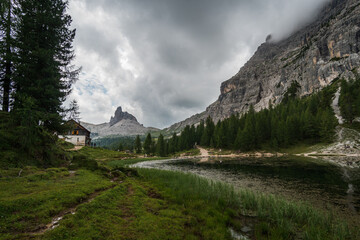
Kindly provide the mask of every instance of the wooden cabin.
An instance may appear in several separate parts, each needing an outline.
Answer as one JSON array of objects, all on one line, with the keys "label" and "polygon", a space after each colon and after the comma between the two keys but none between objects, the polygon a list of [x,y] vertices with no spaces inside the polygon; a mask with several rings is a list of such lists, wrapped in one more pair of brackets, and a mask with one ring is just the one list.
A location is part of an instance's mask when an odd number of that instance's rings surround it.
[{"label": "wooden cabin", "polygon": [[74,120],[70,120],[65,124],[69,125],[70,129],[67,133],[60,137],[61,138],[62,138],[66,141],[78,146],[90,146],[91,144],[90,131],[89,131],[79,123]]}]

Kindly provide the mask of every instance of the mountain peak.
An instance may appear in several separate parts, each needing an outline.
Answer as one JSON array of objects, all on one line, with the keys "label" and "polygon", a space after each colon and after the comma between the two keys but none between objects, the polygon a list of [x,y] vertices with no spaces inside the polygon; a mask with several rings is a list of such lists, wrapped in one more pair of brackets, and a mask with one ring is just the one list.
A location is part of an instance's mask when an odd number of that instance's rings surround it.
[{"label": "mountain peak", "polygon": [[115,112],[115,113],[114,117],[111,117],[110,122],[110,126],[112,126],[117,123],[124,119],[128,119],[137,122],[137,119],[131,114],[127,112],[123,112],[121,106],[119,106]]}]

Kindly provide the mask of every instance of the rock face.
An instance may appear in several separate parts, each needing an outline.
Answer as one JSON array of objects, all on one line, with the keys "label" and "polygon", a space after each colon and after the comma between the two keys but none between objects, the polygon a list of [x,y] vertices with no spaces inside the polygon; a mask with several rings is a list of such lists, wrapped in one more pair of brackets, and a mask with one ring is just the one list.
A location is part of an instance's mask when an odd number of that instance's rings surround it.
[{"label": "rock face", "polygon": [[121,106],[119,106],[115,112],[115,113],[114,117],[111,117],[110,122],[110,126],[112,126],[124,119],[132,120],[133,121],[137,122],[137,120],[133,115],[128,113],[129,112],[123,112]]},{"label": "rock face", "polygon": [[215,122],[219,120],[230,116],[235,113],[242,113],[248,110],[250,105],[254,105],[255,109],[259,110],[268,106],[270,101],[273,105],[280,103],[286,90],[294,80],[301,85],[300,96],[311,94],[328,85],[337,79],[342,78],[348,79],[354,77],[354,70],[360,71],[360,2],[356,0],[333,0],[324,7],[314,22],[293,34],[289,37],[279,42],[272,42],[271,34],[267,37],[267,41],[260,46],[252,57],[240,70],[236,75],[221,84],[220,97],[203,112],[174,125],[166,130],[171,131],[177,131],[189,124],[194,124],[210,115]]},{"label": "rock face", "polygon": [[80,123],[91,132],[91,137],[94,138],[110,136],[128,136],[141,135],[145,134],[150,131],[155,131],[159,129],[145,127],[137,121],[137,120],[131,113],[123,112],[121,107],[118,107],[115,113],[114,117],[111,118],[109,123],[98,124],[94,124],[83,122]]}]

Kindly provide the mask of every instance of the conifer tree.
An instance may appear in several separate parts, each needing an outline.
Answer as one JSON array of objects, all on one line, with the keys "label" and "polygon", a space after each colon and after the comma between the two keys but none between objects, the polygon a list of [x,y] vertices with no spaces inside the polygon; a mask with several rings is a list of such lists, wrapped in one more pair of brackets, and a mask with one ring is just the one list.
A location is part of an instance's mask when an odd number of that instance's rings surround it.
[{"label": "conifer tree", "polygon": [[173,133],[172,138],[169,140],[168,153],[175,153],[177,150],[177,143],[178,145],[177,137],[176,133]]},{"label": "conifer tree", "polygon": [[240,149],[242,148],[241,146],[242,138],[241,140],[242,136],[242,130],[239,128],[237,132],[237,135],[233,146],[235,150],[236,149]]},{"label": "conifer tree", "polygon": [[338,122],[338,121],[334,115],[332,109],[328,108],[323,111],[319,112],[319,117],[320,127],[319,134],[323,142],[330,142],[332,141],[335,134],[335,127],[337,126]]},{"label": "conifer tree", "polygon": [[156,147],[156,151],[157,155],[162,157],[166,156],[165,145],[165,143],[164,138],[162,134],[160,134],[158,139]]},{"label": "conifer tree", "polygon": [[201,139],[204,131],[205,125],[204,127],[204,122],[205,121],[201,120],[199,125],[197,126],[196,131],[196,144],[200,145],[201,143]]},{"label": "conifer tree", "polygon": [[144,142],[144,145],[143,146],[145,154],[147,154],[148,155],[152,153],[152,138],[150,133],[148,133]]},{"label": "conifer tree", "polygon": [[62,129],[62,104],[71,89],[71,85],[77,78],[80,69],[74,69],[71,63],[74,57],[74,53],[72,47],[72,42],[75,36],[75,30],[70,30],[71,18],[66,12],[68,5],[68,1],[64,0],[18,0],[19,7],[16,12],[18,21],[15,36],[17,57],[14,59],[15,73],[14,81],[15,85],[14,106],[14,110],[20,112],[29,101],[33,102],[33,116],[38,124],[40,123],[44,129],[50,132],[56,131],[61,133]]},{"label": "conifer tree", "polygon": [[210,143],[214,132],[215,126],[210,116],[208,116],[205,123],[206,127],[205,125],[204,131],[201,138],[201,145],[206,146],[210,146]]},{"label": "conifer tree", "polygon": [[67,109],[68,115],[68,119],[71,120],[71,119],[77,121],[75,122],[80,122],[80,116],[79,107],[77,101],[75,99],[70,102],[70,105],[68,111]]},{"label": "conifer tree", "polygon": [[359,95],[360,88],[357,88],[356,85],[352,79],[348,82],[344,79],[341,83],[341,94],[339,100],[339,102],[341,114],[347,123],[348,121],[351,125],[357,114],[357,109],[359,108],[356,104],[360,94]]},{"label": "conifer tree", "polygon": [[141,141],[139,135],[137,135],[135,141],[135,149],[136,153],[140,154],[142,151]]},{"label": "conifer tree", "polygon": [[14,46],[13,35],[14,20],[13,11],[14,5],[12,0],[2,0],[0,3],[0,65],[0,88],[2,88],[2,96],[1,100],[2,106],[2,111],[8,112],[10,104],[10,96],[12,88],[12,83],[13,77],[12,73],[13,69],[13,50]]}]

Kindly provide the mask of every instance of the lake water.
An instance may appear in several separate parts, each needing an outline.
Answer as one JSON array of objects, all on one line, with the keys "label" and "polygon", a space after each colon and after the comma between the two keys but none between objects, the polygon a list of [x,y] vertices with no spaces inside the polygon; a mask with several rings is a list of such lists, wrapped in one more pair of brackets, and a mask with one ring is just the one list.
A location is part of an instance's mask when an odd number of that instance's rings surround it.
[{"label": "lake water", "polygon": [[360,221],[360,167],[360,159],[353,159],[347,162],[352,164],[345,164],[341,165],[322,160],[294,157],[283,157],[279,158],[250,158],[228,159],[211,158],[206,161],[199,159],[178,159],[143,162],[133,165],[134,167],[153,168],[167,170],[187,172],[215,180],[226,182],[240,188],[245,188],[259,192],[280,195],[289,200],[297,200],[310,202],[311,204],[324,209],[329,210],[335,209],[336,212],[349,218],[354,218],[354,221]]}]

